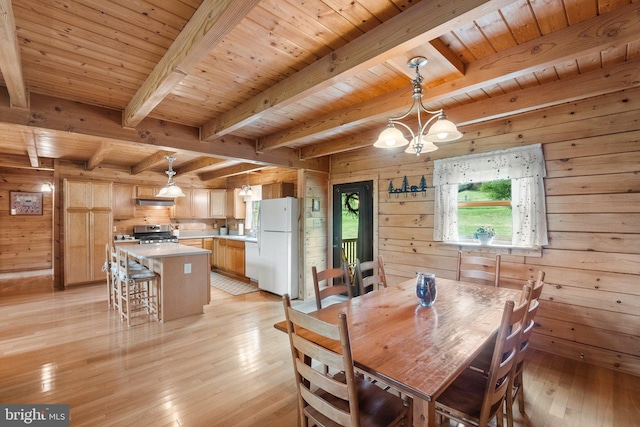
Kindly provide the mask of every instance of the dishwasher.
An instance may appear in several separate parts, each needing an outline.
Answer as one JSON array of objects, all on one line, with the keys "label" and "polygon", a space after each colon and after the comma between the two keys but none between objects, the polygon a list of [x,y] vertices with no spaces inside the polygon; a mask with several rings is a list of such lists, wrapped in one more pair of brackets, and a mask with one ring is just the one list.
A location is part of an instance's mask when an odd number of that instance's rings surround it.
[{"label": "dishwasher", "polygon": [[258,282],[259,278],[259,247],[257,242],[251,241],[245,241],[245,276],[249,278],[253,281]]}]

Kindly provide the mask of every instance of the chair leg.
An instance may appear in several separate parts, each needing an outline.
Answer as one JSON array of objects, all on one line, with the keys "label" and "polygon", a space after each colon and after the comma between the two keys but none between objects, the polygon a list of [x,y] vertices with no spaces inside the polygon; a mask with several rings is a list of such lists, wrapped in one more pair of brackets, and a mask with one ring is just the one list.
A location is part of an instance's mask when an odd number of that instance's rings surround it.
[{"label": "chair leg", "polygon": [[504,409],[505,401],[503,398],[497,411],[495,417],[496,415],[496,426],[499,427],[503,427],[504,423]]},{"label": "chair leg", "polygon": [[506,407],[506,412],[507,426],[509,427],[513,427],[513,407],[512,409],[513,401],[513,392],[511,389],[507,391],[506,400],[504,403]]},{"label": "chair leg", "polygon": [[523,381],[523,375],[521,372],[516,378],[517,384],[517,388],[516,395],[517,393],[519,411],[524,414],[525,412],[524,392]]}]

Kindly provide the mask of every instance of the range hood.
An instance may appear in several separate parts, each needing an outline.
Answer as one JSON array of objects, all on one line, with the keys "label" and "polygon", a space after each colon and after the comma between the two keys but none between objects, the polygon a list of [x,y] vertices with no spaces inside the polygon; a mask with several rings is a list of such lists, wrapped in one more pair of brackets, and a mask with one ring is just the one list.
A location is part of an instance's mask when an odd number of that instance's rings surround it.
[{"label": "range hood", "polygon": [[149,198],[137,198],[136,200],[136,204],[140,206],[174,206],[174,200],[172,199]]}]

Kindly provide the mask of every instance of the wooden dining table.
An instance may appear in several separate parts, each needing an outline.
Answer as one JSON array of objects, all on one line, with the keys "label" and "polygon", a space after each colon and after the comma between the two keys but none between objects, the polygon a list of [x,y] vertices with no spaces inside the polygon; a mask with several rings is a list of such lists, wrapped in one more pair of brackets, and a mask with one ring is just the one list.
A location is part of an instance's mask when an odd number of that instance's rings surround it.
[{"label": "wooden dining table", "polygon": [[[354,363],[358,369],[413,398],[413,426],[435,426],[435,400],[471,362],[485,344],[497,333],[506,300],[519,301],[521,291],[440,278],[436,278],[437,298],[432,307],[420,307],[415,292],[415,279],[408,280],[397,285],[384,288],[350,300],[324,308],[309,315],[331,323],[337,323],[338,312],[345,312],[347,316]],[[286,332],[286,325],[283,320],[274,326]]]}]

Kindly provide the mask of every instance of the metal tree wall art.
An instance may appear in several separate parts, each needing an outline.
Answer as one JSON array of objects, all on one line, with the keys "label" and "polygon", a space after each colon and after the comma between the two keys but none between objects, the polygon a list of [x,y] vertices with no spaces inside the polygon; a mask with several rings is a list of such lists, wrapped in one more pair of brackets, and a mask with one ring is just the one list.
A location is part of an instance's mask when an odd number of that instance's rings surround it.
[{"label": "metal tree wall art", "polygon": [[394,188],[392,179],[389,181],[388,194],[388,198],[392,193],[397,197],[401,194],[407,195],[408,194],[412,194],[413,197],[415,197],[417,193],[422,193],[423,197],[426,197],[426,192],[427,186],[425,177],[423,175],[420,180],[419,185],[409,185],[408,181],[407,176],[404,176],[401,187],[397,188]]}]

